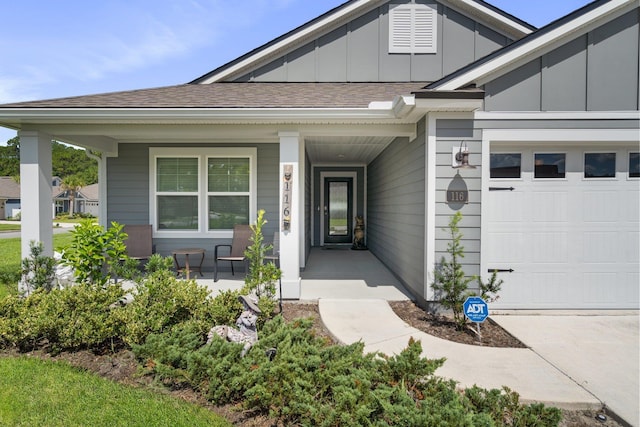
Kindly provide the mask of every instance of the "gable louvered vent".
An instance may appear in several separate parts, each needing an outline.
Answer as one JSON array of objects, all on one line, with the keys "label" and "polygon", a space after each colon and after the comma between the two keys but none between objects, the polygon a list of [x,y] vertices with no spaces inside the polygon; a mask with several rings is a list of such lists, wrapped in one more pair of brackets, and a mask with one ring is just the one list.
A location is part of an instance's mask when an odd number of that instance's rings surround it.
[{"label": "gable louvered vent", "polygon": [[437,5],[413,4],[390,5],[389,16],[389,53],[437,53]]}]

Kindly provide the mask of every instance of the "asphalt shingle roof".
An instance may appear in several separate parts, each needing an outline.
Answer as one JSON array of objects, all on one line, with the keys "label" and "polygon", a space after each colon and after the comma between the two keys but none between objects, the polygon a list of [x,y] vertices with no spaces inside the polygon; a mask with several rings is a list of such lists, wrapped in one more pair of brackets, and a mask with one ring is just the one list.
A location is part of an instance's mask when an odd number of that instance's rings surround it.
[{"label": "asphalt shingle roof", "polygon": [[234,83],[188,84],[164,87],[45,100],[3,104],[0,108],[149,108],[366,108],[372,101],[391,101],[396,95],[408,95],[425,87],[428,82],[407,82],[401,83],[391,82],[389,83]]}]

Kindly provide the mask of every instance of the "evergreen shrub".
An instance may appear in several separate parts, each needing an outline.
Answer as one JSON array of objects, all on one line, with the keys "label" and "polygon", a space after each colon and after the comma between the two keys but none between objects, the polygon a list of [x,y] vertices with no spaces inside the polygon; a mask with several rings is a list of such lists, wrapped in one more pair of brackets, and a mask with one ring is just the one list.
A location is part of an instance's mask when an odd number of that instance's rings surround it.
[{"label": "evergreen shrub", "polygon": [[37,290],[26,298],[10,295],[0,301],[0,344],[16,346],[24,350],[30,350],[44,344],[50,345],[53,350],[61,350],[85,348],[97,348],[115,340],[122,334],[122,324],[113,315],[113,310],[109,307],[124,295],[120,286],[114,285],[102,287],[86,284],[81,284],[67,289],[54,289],[49,292],[42,288]]}]

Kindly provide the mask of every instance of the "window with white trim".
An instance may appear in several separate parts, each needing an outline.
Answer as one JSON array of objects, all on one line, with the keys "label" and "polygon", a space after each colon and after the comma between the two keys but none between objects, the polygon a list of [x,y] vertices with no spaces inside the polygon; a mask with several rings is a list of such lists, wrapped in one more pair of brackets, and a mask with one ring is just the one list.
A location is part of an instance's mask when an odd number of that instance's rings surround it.
[{"label": "window with white trim", "polygon": [[257,149],[252,147],[241,148],[150,148],[150,175],[151,188],[150,201],[151,221],[157,236],[189,237],[207,236],[228,237],[235,224],[248,224],[256,213],[257,161]]},{"label": "window with white trim", "polygon": [[415,4],[406,4],[390,5],[389,14],[389,53],[437,53],[437,18],[438,16],[436,4]]}]

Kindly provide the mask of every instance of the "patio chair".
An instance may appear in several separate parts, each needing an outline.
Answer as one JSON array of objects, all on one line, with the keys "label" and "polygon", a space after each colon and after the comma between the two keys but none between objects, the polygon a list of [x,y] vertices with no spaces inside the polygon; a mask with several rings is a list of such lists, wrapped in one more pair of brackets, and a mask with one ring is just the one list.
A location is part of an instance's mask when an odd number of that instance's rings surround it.
[{"label": "patio chair", "polygon": [[279,231],[276,231],[273,238],[271,254],[267,255],[264,256],[265,261],[271,261],[275,263],[278,268],[279,266],[280,239],[280,235]]},{"label": "patio chair", "polygon": [[[214,282],[218,281],[218,261],[229,261],[231,264],[231,270],[233,276],[234,274],[234,262],[245,262],[245,273],[247,270],[247,263],[244,253],[250,242],[250,238],[252,235],[252,231],[249,225],[239,224],[234,226],[233,232],[232,245],[224,244],[215,245],[214,250]],[[219,248],[228,248],[228,255],[223,255],[219,254]]]},{"label": "patio chair", "polygon": [[148,260],[154,252],[154,249],[152,237],[152,228],[151,224],[143,224],[141,225],[124,225],[123,230],[128,236],[124,243],[125,243],[127,249],[127,253],[130,258],[142,261],[143,260]]}]

